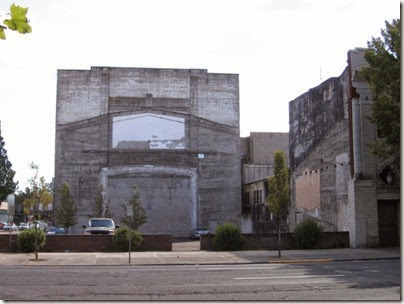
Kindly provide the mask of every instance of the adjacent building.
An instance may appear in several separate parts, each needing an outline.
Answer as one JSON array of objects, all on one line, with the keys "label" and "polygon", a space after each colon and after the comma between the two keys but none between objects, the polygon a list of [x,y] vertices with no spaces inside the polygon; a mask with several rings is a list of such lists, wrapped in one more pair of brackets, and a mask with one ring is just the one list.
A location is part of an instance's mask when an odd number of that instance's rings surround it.
[{"label": "adjacent building", "polygon": [[246,233],[262,233],[274,231],[273,217],[266,206],[266,198],[268,194],[268,178],[273,176],[274,155],[276,151],[283,151],[287,160],[289,152],[289,140],[288,133],[264,132],[251,132],[249,137],[240,138],[240,142],[242,161],[242,186],[243,190],[242,203],[242,231]]},{"label": "adjacent building", "polygon": [[149,234],[171,234],[178,237],[187,236],[192,228],[203,225],[213,231],[218,224],[227,220],[240,225],[241,207],[241,193],[239,125],[239,78],[237,74],[225,74],[209,73],[205,70],[93,67],[89,70],[59,70],[57,78],[57,93],[55,167],[55,208],[60,204],[58,190],[65,181],[71,185],[73,195],[78,205],[77,225],[72,232],[81,233],[80,227],[91,217],[91,203],[96,197],[98,189],[103,189],[104,203],[109,202],[115,223],[119,224],[124,212],[122,206],[131,197],[133,184],[137,184],[141,194],[141,202],[148,216],[147,223],[140,227],[141,232]]},{"label": "adjacent building", "polygon": [[290,226],[291,230],[306,217],[316,218],[327,231],[349,231],[351,247],[365,247],[397,245],[399,241],[400,201],[399,174],[390,168],[388,161],[382,162],[373,156],[369,144],[379,139],[376,126],[368,119],[372,110],[372,94],[367,82],[360,77],[359,71],[366,63],[363,56],[365,49],[356,49],[348,52],[348,65],[341,75],[327,80],[289,103],[290,130],[289,134],[290,146],[291,190]]}]

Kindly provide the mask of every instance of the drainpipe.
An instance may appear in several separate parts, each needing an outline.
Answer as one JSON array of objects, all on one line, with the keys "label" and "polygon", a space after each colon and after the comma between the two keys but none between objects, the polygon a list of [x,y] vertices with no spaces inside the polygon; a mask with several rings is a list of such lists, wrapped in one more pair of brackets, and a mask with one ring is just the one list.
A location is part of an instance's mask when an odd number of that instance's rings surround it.
[{"label": "drainpipe", "polygon": [[363,170],[362,153],[361,149],[362,145],[361,132],[361,122],[360,107],[360,103],[358,98],[352,98],[352,124],[353,130],[352,134],[353,138],[353,145],[354,167],[354,177],[359,178],[363,177]]}]

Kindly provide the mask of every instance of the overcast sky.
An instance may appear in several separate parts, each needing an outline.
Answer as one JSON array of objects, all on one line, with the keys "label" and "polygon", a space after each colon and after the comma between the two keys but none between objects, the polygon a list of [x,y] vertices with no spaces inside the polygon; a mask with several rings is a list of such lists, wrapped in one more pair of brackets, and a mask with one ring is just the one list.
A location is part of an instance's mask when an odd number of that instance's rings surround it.
[{"label": "overcast sky", "polygon": [[[0,115],[2,134],[6,143],[8,157],[12,164],[21,188],[25,187],[27,180],[31,174],[28,165],[32,160],[39,165],[40,172],[49,182],[54,174],[56,82],[57,69],[88,69],[92,66],[171,68],[201,68],[213,73],[238,73],[240,81],[240,110],[241,136],[248,136],[250,132],[288,132],[288,102],[330,77],[340,76],[346,66],[347,51],[356,47],[365,47],[372,36],[379,37],[385,21],[400,17],[400,0],[373,1],[343,0],[334,1],[318,0],[205,0],[201,1],[185,0],[110,0],[15,0],[16,4],[29,7],[28,15],[34,33],[24,36],[7,30],[7,41],[0,41]],[[0,16],[4,15],[13,1],[0,0]]]}]

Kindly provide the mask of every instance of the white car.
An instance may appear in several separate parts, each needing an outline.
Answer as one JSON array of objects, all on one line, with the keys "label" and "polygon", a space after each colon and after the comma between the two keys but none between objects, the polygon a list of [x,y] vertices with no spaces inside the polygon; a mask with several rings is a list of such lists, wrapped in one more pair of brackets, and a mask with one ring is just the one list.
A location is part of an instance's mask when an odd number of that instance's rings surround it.
[{"label": "white car", "polygon": [[91,218],[89,221],[88,226],[84,225],[81,227],[85,229],[84,233],[87,234],[114,234],[115,230],[115,229],[119,228],[119,226],[115,224],[113,220],[109,218]]},{"label": "white car", "polygon": [[21,222],[19,226],[18,225],[18,230],[21,231],[28,229],[29,229],[29,224],[24,222]]},{"label": "white car", "polygon": [[11,226],[8,222],[5,226],[4,224],[3,230],[6,231],[10,231],[10,229],[13,231],[18,231],[18,227],[13,223]]},{"label": "white car", "polygon": [[[46,231],[48,226],[46,222],[39,220],[36,225],[38,229],[39,228],[41,230],[42,230]],[[32,221],[29,225],[29,228],[34,228],[35,226],[35,225]]]},{"label": "white car", "polygon": [[193,239],[200,239],[200,235],[210,234],[210,232],[207,228],[203,227],[197,227],[199,228],[194,228],[190,233],[190,238]]}]

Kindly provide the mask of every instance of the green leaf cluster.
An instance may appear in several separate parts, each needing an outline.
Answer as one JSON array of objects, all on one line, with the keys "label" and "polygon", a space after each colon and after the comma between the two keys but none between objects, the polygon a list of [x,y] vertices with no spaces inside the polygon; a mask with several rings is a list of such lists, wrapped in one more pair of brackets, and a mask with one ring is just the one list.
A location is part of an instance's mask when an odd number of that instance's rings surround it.
[{"label": "green leaf cluster", "polygon": [[136,230],[130,230],[130,234],[129,235],[129,230],[126,228],[119,228],[115,233],[112,239],[112,241],[116,249],[120,251],[124,251],[125,252],[129,250],[129,237],[131,237],[131,251],[139,249],[141,244],[143,240],[142,236],[140,232]]},{"label": "green leaf cluster", "polygon": [[5,142],[3,141],[3,137],[0,136],[0,201],[6,199],[7,195],[14,193],[18,184],[14,182],[15,171],[12,170],[12,165],[10,161],[8,160],[7,151],[4,147],[5,146]]},{"label": "green leaf cluster", "polygon": [[275,216],[279,223],[287,214],[287,210],[289,202],[289,195],[290,191],[289,184],[289,172],[286,164],[286,160],[285,155],[283,151],[276,151],[274,158],[274,175],[268,179],[269,194],[266,199],[268,208]]},{"label": "green leaf cluster", "polygon": [[[21,251],[29,253],[37,251],[44,246],[45,246],[46,242],[46,236],[45,232],[39,229],[36,229],[32,228],[23,231],[18,234],[17,239],[17,245],[18,247]],[[35,243],[37,247],[36,249],[35,247]]]},{"label": "green leaf cluster", "polygon": [[91,202],[92,214],[88,217],[93,218],[102,218],[100,217],[112,218],[113,215],[110,209],[110,204],[108,199],[104,207],[104,193],[103,195],[104,190],[102,186],[100,186],[94,201]]},{"label": "green leaf cluster", "polygon": [[[137,230],[142,224],[146,223],[147,219],[147,216],[145,211],[141,204],[140,197],[140,193],[137,186],[135,184],[133,187],[133,192],[132,196],[129,201],[125,204],[122,204],[124,211],[125,216],[121,219],[123,223],[127,225],[129,227],[134,230]],[[130,212],[128,216],[128,211],[133,211],[134,212]]]},{"label": "green leaf cluster", "polygon": [[391,159],[393,167],[400,170],[400,128],[401,124],[400,117],[401,98],[400,94],[401,86],[401,75],[400,71],[401,57],[401,23],[400,19],[395,19],[390,23],[385,21],[386,29],[381,29],[381,37],[373,38],[368,44],[368,49],[364,55],[368,65],[361,70],[360,74],[369,84],[372,91],[373,99],[371,121],[376,124],[379,132],[382,138],[372,145],[373,152],[379,159],[384,160]]},{"label": "green leaf cluster", "polygon": [[245,240],[241,233],[240,229],[233,223],[226,222],[219,225],[216,229],[214,238],[215,250],[222,251],[231,251],[242,250],[245,245]]},{"label": "green leaf cluster", "polygon": [[39,177],[39,169],[38,165],[33,162],[29,164],[31,170],[33,170],[33,176],[29,180],[29,185],[26,189],[25,198],[23,202],[24,214],[34,216],[34,221],[39,220],[42,216],[43,211],[47,211],[49,204],[53,204],[53,194],[49,183],[46,183],[44,176]]},{"label": "green leaf cluster", "polygon": [[66,182],[64,182],[62,187],[59,189],[60,197],[60,207],[55,209],[55,216],[58,222],[63,227],[68,231],[68,228],[73,226],[77,223],[76,218],[76,214],[78,209],[74,199],[71,193],[70,185]]},{"label": "green leaf cluster", "polygon": [[26,16],[28,11],[28,8],[26,8],[13,4],[10,7],[10,13],[8,14],[12,18],[6,19],[2,23],[8,27],[2,26],[0,24],[0,39],[6,39],[5,31],[7,28],[11,30],[16,31],[21,34],[31,33],[32,29]]},{"label": "green leaf cluster", "polygon": [[317,224],[317,222],[310,218],[306,219],[297,226],[293,234],[293,238],[295,243],[296,248],[301,249],[311,249],[315,248],[318,244],[320,240],[322,231],[322,227]]}]

